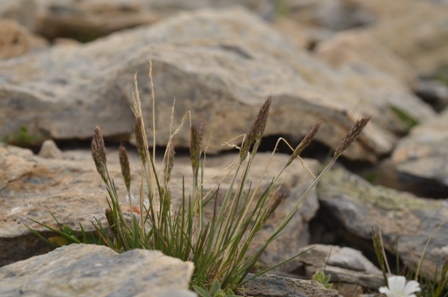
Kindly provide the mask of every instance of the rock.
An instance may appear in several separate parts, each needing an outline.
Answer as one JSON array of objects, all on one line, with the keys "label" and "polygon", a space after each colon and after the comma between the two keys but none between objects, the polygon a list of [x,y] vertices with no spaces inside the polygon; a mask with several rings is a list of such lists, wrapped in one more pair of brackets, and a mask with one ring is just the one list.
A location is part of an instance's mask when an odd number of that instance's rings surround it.
[{"label": "rock", "polygon": [[315,55],[327,63],[333,65],[339,69],[345,67],[349,68],[370,69],[369,71],[374,72],[378,70],[384,74],[381,75],[390,75],[390,80],[398,80],[410,87],[415,80],[415,75],[414,71],[410,65],[374,39],[364,31],[349,31],[337,33],[330,39],[320,42],[314,50]]},{"label": "rock", "polygon": [[356,284],[366,288],[376,289],[384,284],[383,276],[380,270],[358,251],[351,248],[327,245],[314,244],[300,249],[306,252],[294,261],[297,266],[305,265],[305,276],[311,278],[316,271],[322,271],[331,276],[330,282],[338,284],[343,283]]},{"label": "rock", "polygon": [[113,1],[103,0],[86,0],[81,2],[74,0],[61,1],[55,0],[39,1],[39,13],[36,31],[50,39],[54,39],[58,37],[72,37],[79,40],[85,41],[89,41],[113,32],[138,26],[152,24],[168,16],[175,14],[180,11],[197,9],[203,7],[223,7],[235,5],[242,5],[264,17],[269,19],[273,18],[275,11],[274,3],[266,0],[247,0],[243,1],[229,0],[219,0],[164,1],[156,0],[117,0]]},{"label": "rock", "polygon": [[[149,117],[151,106],[147,75],[150,47],[152,54],[157,116],[156,120],[157,144],[164,146],[168,142],[172,102],[175,97],[174,126],[185,113],[190,110],[195,118],[203,118],[206,124],[206,134],[214,133],[209,148],[210,153],[227,149],[222,143],[248,130],[255,114],[254,109],[259,109],[267,94],[272,93],[274,99],[266,135],[282,135],[297,143],[317,120],[324,120],[324,124],[316,140],[330,147],[335,147],[355,120],[362,115],[373,115],[373,119],[358,141],[347,151],[346,158],[374,162],[378,157],[391,151],[398,135],[405,133],[410,125],[399,116],[404,114],[417,121],[423,122],[435,113],[399,83],[378,72],[360,68],[336,70],[315,59],[284,36],[273,30],[258,18],[241,9],[205,10],[180,14],[150,27],[143,27],[111,35],[86,45],[54,48],[41,54],[0,63],[0,116],[8,124],[0,125],[0,135],[12,134],[24,125],[31,133],[54,139],[89,139],[93,126],[100,124],[106,137],[125,141],[131,135],[134,119],[129,107],[132,100],[133,77],[137,71],[144,112]],[[176,146],[189,147],[189,137],[177,137]],[[148,135],[152,135],[152,121],[148,121]],[[21,110],[34,110],[31,115]]]},{"label": "rock", "polygon": [[[107,207],[106,199],[107,195],[101,180],[96,171],[89,151],[70,151],[62,153],[62,159],[46,159],[33,155],[31,151],[3,145],[0,149],[0,204],[4,207],[0,208],[0,266],[48,251],[50,248],[27,229],[26,225],[42,233],[45,237],[54,236],[43,227],[31,221],[30,219],[57,228],[51,213],[63,224],[77,231],[81,230],[78,224],[82,224],[86,232],[94,232],[92,221],[96,218],[106,226],[104,212]],[[296,254],[300,246],[309,244],[308,222],[317,210],[317,199],[313,190],[308,197],[304,201],[290,223],[285,229],[285,234],[271,244],[260,260],[261,265],[274,265]],[[278,180],[278,186],[282,185],[285,198],[253,243],[252,251],[264,244],[266,239],[295,205],[312,180],[308,172],[294,162]],[[204,191],[214,190],[219,182],[220,188],[218,200],[222,198],[230,183],[229,178],[224,179],[226,172],[222,170],[238,156],[234,154],[222,157],[207,157],[207,168],[204,179],[213,178],[204,185]],[[191,166],[189,158],[180,156],[175,159],[170,188],[173,208],[179,205],[182,194],[182,178],[185,177],[185,192],[191,194]],[[125,200],[126,190],[122,180],[116,150],[111,150],[108,156],[109,162],[108,166],[110,174],[115,180],[123,204],[126,208],[129,203]],[[288,156],[277,155],[271,161],[269,170],[262,179],[259,191],[263,190],[289,159]],[[259,153],[253,167],[248,182],[256,183],[261,176],[271,154]],[[137,196],[139,176],[138,172],[139,164],[137,154],[129,152],[133,182],[132,191]],[[310,170],[316,172],[318,164],[312,161],[306,161]],[[212,209],[206,209],[206,214],[211,215]]]},{"label": "rock", "polygon": [[320,0],[318,1],[285,1],[283,10],[281,12],[301,25],[307,27],[319,27],[335,31],[343,30],[368,25],[375,21],[375,15],[364,6],[359,5],[358,1],[344,0]]},{"label": "rock", "polygon": [[15,22],[11,21],[0,20],[0,59],[5,59],[13,57],[22,55],[28,51],[30,47],[29,35],[27,31],[21,26]]},{"label": "rock", "polygon": [[414,92],[421,98],[426,102],[432,106],[436,111],[441,112],[444,108],[448,106],[448,85],[437,80],[433,79],[419,79],[415,84],[414,88]]},{"label": "rock", "polygon": [[36,0],[2,0],[0,8],[0,19],[6,19],[15,21],[26,28],[29,32],[34,32],[36,19],[37,9]]},{"label": "rock", "polygon": [[[388,174],[390,181],[385,184],[400,188],[406,188],[420,195],[426,195],[431,197],[442,198],[448,197],[448,167],[445,160],[448,156],[448,151],[445,149],[448,144],[448,132],[446,128],[448,120],[448,109],[446,109],[441,114],[426,123],[415,127],[407,137],[401,139],[393,153],[391,159],[390,169]],[[399,185],[389,184],[393,182]],[[385,178],[381,180],[387,182]]]},{"label": "rock", "polygon": [[[448,32],[445,30],[448,19],[448,3],[437,3],[429,1],[392,1],[382,1],[389,3],[382,9],[392,6],[396,9],[400,9],[399,18],[396,13],[385,19],[376,26],[371,28],[369,31],[377,42],[387,47],[393,52],[411,65],[420,74],[425,75],[434,73],[437,68],[444,65],[448,65],[448,58],[446,54],[448,51]],[[379,6],[381,1],[364,1],[372,3]],[[406,6],[406,13],[403,13],[402,6]],[[393,13],[393,9],[388,9],[390,15]],[[431,20],[423,23],[421,22],[425,20]]]},{"label": "rock", "polygon": [[[437,268],[448,259],[448,254],[446,250],[446,238],[440,234],[448,233],[448,224],[442,225],[448,216],[448,209],[444,201],[418,198],[408,192],[399,192],[395,190],[379,186],[374,186],[357,176],[339,168],[333,170],[323,178],[317,188],[319,203],[327,216],[328,222],[333,230],[353,245],[363,247],[361,239],[370,240],[373,228],[382,232],[385,249],[393,255],[398,255],[405,266],[412,269],[418,266],[419,261],[428,239],[431,238],[427,248],[421,270],[421,274],[432,279]],[[371,242],[367,244],[371,251],[373,247]],[[394,251],[397,245],[399,250]],[[431,233],[437,229],[437,233]]]},{"label": "rock", "polygon": [[244,285],[242,290],[249,296],[258,297],[336,297],[343,297],[335,290],[327,289],[321,284],[315,281],[309,280],[303,280],[284,277],[271,274],[265,274],[250,281]]},{"label": "rock", "polygon": [[43,143],[38,155],[43,158],[50,158],[59,159],[62,157],[62,153],[53,140],[45,140]]},{"label": "rock", "polygon": [[73,244],[59,248],[45,255],[38,256],[6,266],[0,268],[0,295],[9,297],[18,296],[112,296],[168,296],[173,297],[198,296],[187,289],[194,269],[193,263],[181,261],[177,259],[165,256],[160,251],[140,250],[133,250],[118,254],[107,247],[92,245]]},{"label": "rock", "polygon": [[150,9],[150,1],[141,0],[121,1],[105,1],[101,0],[75,1],[71,0],[67,1],[47,0],[39,3],[39,15],[36,27],[37,32],[49,39],[54,39],[58,37],[70,37],[84,41],[89,41],[113,32],[145,24],[151,24],[157,21],[161,18]]}]

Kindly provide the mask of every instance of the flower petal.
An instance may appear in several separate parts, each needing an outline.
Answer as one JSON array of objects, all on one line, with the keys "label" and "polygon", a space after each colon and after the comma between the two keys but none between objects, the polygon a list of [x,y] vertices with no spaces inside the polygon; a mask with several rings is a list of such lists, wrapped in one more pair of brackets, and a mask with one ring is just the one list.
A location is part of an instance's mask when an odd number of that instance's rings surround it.
[{"label": "flower petal", "polygon": [[389,297],[390,293],[389,288],[387,287],[380,287],[379,290],[380,293],[384,294]]},{"label": "flower petal", "polygon": [[388,277],[388,286],[391,293],[401,293],[404,291],[406,282],[406,278],[402,276],[390,276],[392,277]]},{"label": "flower petal", "polygon": [[421,291],[419,283],[415,281],[409,281],[406,285],[404,289],[404,292],[406,296],[411,294],[412,293],[418,292]]}]

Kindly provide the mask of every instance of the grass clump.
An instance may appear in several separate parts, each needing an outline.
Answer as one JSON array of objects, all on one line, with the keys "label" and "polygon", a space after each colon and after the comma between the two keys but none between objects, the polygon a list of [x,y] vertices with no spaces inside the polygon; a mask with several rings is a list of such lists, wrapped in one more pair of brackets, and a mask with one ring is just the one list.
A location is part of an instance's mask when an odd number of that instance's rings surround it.
[{"label": "grass clump", "polygon": [[[106,211],[107,225],[105,226],[97,219],[94,224],[98,234],[99,241],[119,252],[137,248],[160,250],[166,255],[193,262],[195,266],[191,286],[200,296],[231,296],[248,281],[277,267],[300,255],[299,254],[286,261],[260,271],[249,278],[247,276],[268,246],[281,235],[282,231],[291,220],[302,202],[324,174],[354,141],[369,121],[370,117],[360,118],[341,141],[329,163],[270,236],[267,241],[252,253],[248,253],[249,248],[263,226],[282,201],[284,195],[275,184],[285,169],[300,157],[300,153],[308,146],[322,124],[318,122],[297,146],[284,166],[264,189],[260,183],[268,170],[267,166],[259,181],[253,186],[248,180],[249,175],[266,127],[272,99],[268,97],[255,120],[242,141],[237,158],[228,168],[231,179],[228,189],[221,190],[218,183],[210,192],[205,190],[204,172],[206,157],[206,150],[203,143],[204,133],[204,124],[190,124],[191,141],[190,148],[190,157],[192,172],[192,192],[187,192],[184,179],[182,183],[183,193],[178,206],[174,206],[170,192],[170,184],[175,152],[172,138],[177,134],[187,118],[187,113],[183,118],[180,125],[170,136],[164,156],[162,173],[155,166],[155,99],[152,93],[153,149],[151,154],[147,138],[137,83],[135,79],[134,103],[132,108],[135,116],[135,132],[137,149],[141,164],[138,199],[137,205],[133,205],[132,199],[128,199],[131,214],[124,212],[120,204],[120,200],[114,180],[110,177],[107,165],[106,151],[100,127],[95,128],[91,149],[96,168],[104,183],[108,192],[108,207]],[[122,146],[119,151],[119,159],[128,197],[132,197],[129,161],[125,150]],[[207,217],[203,211],[208,204],[213,210],[211,216]],[[131,212],[136,206],[139,210],[137,214]],[[152,85],[151,69],[150,80]]]}]

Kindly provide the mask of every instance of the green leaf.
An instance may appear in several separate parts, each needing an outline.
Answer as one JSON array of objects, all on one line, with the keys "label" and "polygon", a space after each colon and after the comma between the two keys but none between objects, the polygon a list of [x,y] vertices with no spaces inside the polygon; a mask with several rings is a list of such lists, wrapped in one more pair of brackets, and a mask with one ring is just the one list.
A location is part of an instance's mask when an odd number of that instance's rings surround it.
[{"label": "green leaf", "polygon": [[193,288],[195,292],[199,294],[199,296],[204,297],[212,297],[205,289],[195,285],[193,285]]}]

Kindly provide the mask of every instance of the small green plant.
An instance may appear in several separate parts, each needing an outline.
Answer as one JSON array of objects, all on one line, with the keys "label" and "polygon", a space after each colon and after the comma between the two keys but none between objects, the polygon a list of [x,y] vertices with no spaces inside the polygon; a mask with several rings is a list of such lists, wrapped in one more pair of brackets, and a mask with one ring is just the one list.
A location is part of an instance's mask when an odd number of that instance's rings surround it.
[{"label": "small green plant", "polygon": [[33,135],[30,134],[27,127],[21,125],[19,131],[12,133],[11,133],[7,135],[2,138],[2,142],[4,142],[13,145],[24,147],[34,146],[40,143],[41,139],[40,137]]},{"label": "small green plant", "polygon": [[227,291],[224,291],[221,289],[222,287],[219,281],[220,280],[215,280],[210,289],[210,291],[205,290],[204,288],[193,285],[193,289],[197,292],[200,297],[242,297],[242,296],[234,294],[234,293],[231,289],[227,289]]},{"label": "small green plant", "polygon": [[333,285],[334,284],[330,283],[331,275],[329,274],[325,274],[325,272],[323,271],[318,270],[313,274],[312,279],[322,284],[325,288],[330,289],[331,289]]},{"label": "small green plant", "polygon": [[[282,231],[291,220],[302,202],[326,172],[352,143],[362,131],[371,117],[360,118],[341,141],[329,163],[317,177],[310,187],[279,225],[264,244],[251,254],[247,253],[252,242],[268,219],[272,215],[283,199],[283,194],[275,184],[285,169],[292,164],[295,159],[300,159],[301,152],[308,146],[320,127],[321,123],[317,123],[296,147],[281,171],[274,176],[266,188],[261,188],[261,182],[267,173],[268,164],[259,180],[254,186],[247,181],[266,126],[271,103],[270,96],[261,108],[253,124],[243,139],[241,146],[235,146],[240,151],[234,162],[227,168],[231,177],[230,185],[222,194],[218,183],[211,191],[205,192],[204,170],[206,158],[203,143],[203,124],[190,124],[191,141],[190,148],[190,157],[192,172],[192,191],[187,193],[184,180],[182,183],[183,193],[178,207],[173,207],[170,189],[170,183],[175,154],[173,137],[179,132],[187,117],[187,113],[182,119],[180,126],[170,135],[163,161],[163,170],[159,172],[155,164],[155,145],[151,153],[149,149],[136,78],[135,77],[134,103],[132,109],[135,116],[135,130],[137,150],[141,161],[138,205],[132,205],[132,199],[128,199],[130,214],[124,212],[114,181],[110,176],[107,166],[106,149],[100,128],[96,127],[91,145],[92,155],[96,168],[104,183],[108,192],[107,226],[103,226],[98,219],[94,224],[101,242],[119,252],[137,248],[160,250],[166,255],[194,262],[195,268],[190,286],[201,296],[231,296],[245,283],[295,258],[300,254],[274,266],[263,269],[250,277],[247,277],[268,246],[281,235]],[[119,158],[128,197],[132,197],[129,160],[125,148],[121,147],[119,151]],[[155,144],[155,96],[152,91],[152,100],[153,140]],[[58,231],[71,242],[76,242],[71,233],[65,234],[63,229]],[[207,217],[204,211],[208,204],[213,210],[211,216]],[[151,89],[155,90],[152,81],[150,62],[150,77]],[[137,207],[138,212],[132,212]]]}]

